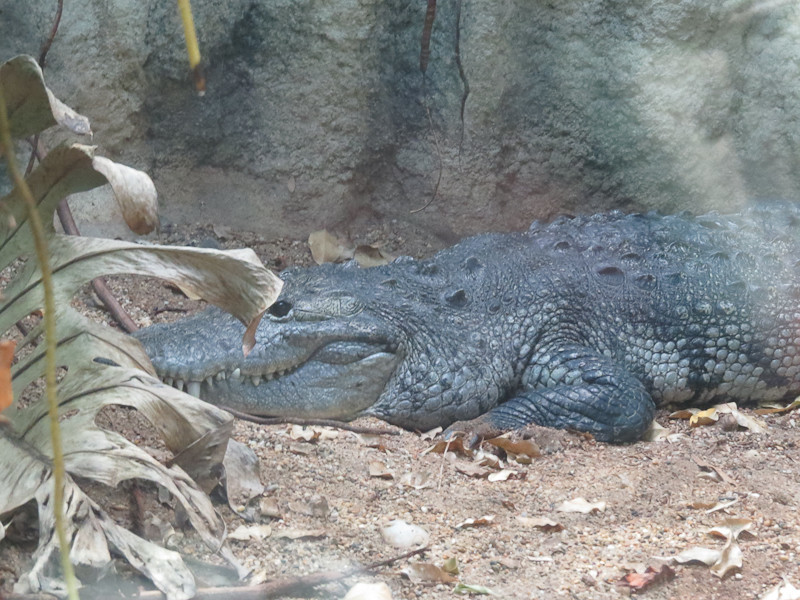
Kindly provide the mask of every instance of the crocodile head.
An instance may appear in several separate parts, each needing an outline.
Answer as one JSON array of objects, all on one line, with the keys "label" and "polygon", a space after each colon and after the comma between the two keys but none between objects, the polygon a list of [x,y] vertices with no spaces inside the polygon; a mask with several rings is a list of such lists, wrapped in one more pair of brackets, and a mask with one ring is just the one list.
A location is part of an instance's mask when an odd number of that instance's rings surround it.
[{"label": "crocodile head", "polygon": [[341,268],[321,267],[314,269],[287,270],[283,275],[285,283],[281,296],[268,310],[257,329],[254,349],[244,358],[241,343],[245,327],[233,317],[214,307],[177,323],[156,325],[135,333],[142,343],[162,381],[207,401],[256,415],[352,419],[374,404],[402,358],[396,334],[367,309],[363,300],[336,285],[336,274]]}]

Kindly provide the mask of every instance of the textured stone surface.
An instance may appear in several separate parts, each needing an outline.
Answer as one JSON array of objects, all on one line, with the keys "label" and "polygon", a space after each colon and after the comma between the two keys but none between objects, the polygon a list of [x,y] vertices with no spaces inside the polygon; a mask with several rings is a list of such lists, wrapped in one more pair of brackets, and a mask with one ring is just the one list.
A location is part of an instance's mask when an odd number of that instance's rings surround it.
[{"label": "textured stone surface", "polygon": [[[375,218],[409,219],[445,238],[486,229],[519,229],[534,217],[608,207],[682,209],[736,206],[752,198],[796,197],[799,185],[800,8],[793,2],[709,2],[653,0],[634,4],[592,1],[538,2],[463,2],[460,25],[460,57],[470,88],[461,124],[462,85],[456,61],[456,0],[439,0],[426,78],[419,70],[419,47],[426,3],[395,0],[342,0],[196,1],[192,3],[207,70],[209,94],[199,99],[191,89],[181,28],[174,4],[154,1],[77,0],[66,5],[60,30],[50,53],[46,79],[59,97],[92,119],[96,142],[113,159],[150,171],[161,191],[164,217],[169,221],[218,221],[237,227],[301,236],[322,226],[348,228]],[[36,54],[51,25],[53,5],[0,0],[0,59],[22,52]],[[444,168],[438,196],[425,212],[408,214],[429,201],[439,173],[438,144]]]}]

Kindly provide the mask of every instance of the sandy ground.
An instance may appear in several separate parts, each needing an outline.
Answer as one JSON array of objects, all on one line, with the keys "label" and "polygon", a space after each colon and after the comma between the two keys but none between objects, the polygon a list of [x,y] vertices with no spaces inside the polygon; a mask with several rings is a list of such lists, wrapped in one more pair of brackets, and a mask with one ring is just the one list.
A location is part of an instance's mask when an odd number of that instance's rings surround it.
[{"label": "sandy ground", "polygon": [[[750,406],[741,413],[761,420],[767,427],[762,434],[736,427],[729,416],[707,427],[693,427],[661,410],[656,420],[668,430],[668,440],[619,446],[601,444],[570,433],[538,436],[543,456],[517,460],[491,445],[484,445],[486,457],[425,452],[435,443],[419,434],[397,430],[375,420],[360,420],[354,424],[394,430],[400,435],[360,436],[347,431],[317,430],[309,442],[289,426],[265,426],[237,421],[234,438],[257,452],[265,491],[245,512],[255,519],[246,521],[220,500],[219,507],[231,532],[250,533],[252,539],[228,541],[235,555],[250,571],[253,582],[367,565],[414,549],[393,547],[380,530],[396,519],[423,529],[429,549],[423,554],[319,588],[320,597],[340,598],[357,582],[386,582],[394,599],[451,598],[456,582],[419,581],[422,563],[442,566],[449,558],[458,561],[458,583],[487,587],[496,597],[512,599],[554,598],[601,599],[638,595],[652,599],[721,598],[732,600],[762,598],[785,578],[800,587],[800,412],[759,415]],[[251,245],[271,269],[311,262],[305,241],[267,240],[204,226],[163,232],[164,242],[227,246]],[[725,557],[741,550],[741,567],[720,578],[705,564],[671,565],[674,572],[638,591],[620,582],[624,576],[669,563],[668,558],[697,547],[724,550],[726,539],[709,535],[709,529],[733,524],[749,527],[727,551]],[[111,285],[141,324],[172,318],[199,307],[162,283],[115,279]],[[427,255],[443,245],[380,226],[355,242],[380,243],[393,254]],[[32,541],[0,545],[0,583],[6,591],[18,573]],[[108,416],[113,426],[146,446],[153,441],[122,411]],[[170,507],[157,503],[154,492],[144,488],[151,520],[175,523]],[[181,530],[179,547],[188,555],[210,560],[191,530]],[[564,503],[579,498],[600,506],[590,513],[564,512]],[[106,493],[112,503],[132,503],[128,488]],[[108,321],[87,293],[84,298],[89,311]],[[512,471],[505,480],[497,473]]]}]

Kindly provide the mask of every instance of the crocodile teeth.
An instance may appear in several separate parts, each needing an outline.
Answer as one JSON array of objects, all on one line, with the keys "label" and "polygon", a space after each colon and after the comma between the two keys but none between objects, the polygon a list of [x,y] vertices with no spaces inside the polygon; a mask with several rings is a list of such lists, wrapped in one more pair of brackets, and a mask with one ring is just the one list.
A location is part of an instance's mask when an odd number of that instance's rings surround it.
[{"label": "crocodile teeth", "polygon": [[199,381],[187,381],[186,391],[191,395],[200,398],[200,385],[201,385]]},{"label": "crocodile teeth", "polygon": [[163,381],[165,384],[169,386],[173,386],[173,381],[174,381],[172,377],[165,377]]},{"label": "crocodile teeth", "polygon": [[184,390],[184,381],[181,379],[175,379],[174,382],[174,387],[179,390],[182,391]]},{"label": "crocodile teeth", "polygon": [[252,375],[251,380],[253,386],[258,386],[261,382],[261,377],[259,376],[253,376]]},{"label": "crocodile teeth", "polygon": [[224,371],[220,371],[220,372],[216,374],[215,379],[218,381],[224,381],[226,378],[226,374]]},{"label": "crocodile teeth", "polygon": [[235,379],[236,380],[240,379],[241,375],[241,372],[239,368],[236,368],[231,374],[231,379]]}]

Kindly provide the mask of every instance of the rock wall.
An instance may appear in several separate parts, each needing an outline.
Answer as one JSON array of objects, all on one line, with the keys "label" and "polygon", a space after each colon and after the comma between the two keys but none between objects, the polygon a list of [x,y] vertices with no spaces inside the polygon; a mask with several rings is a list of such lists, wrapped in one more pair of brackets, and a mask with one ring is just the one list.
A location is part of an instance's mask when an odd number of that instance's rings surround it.
[{"label": "rock wall", "polygon": [[[92,119],[96,142],[109,157],[150,172],[160,191],[165,222],[214,222],[276,235],[302,236],[321,227],[349,230],[377,220],[404,219],[447,239],[482,230],[523,228],[532,218],[611,207],[679,209],[734,208],[751,199],[800,197],[800,7],[795,2],[761,1],[643,0],[636,2],[562,0],[558,2],[438,0],[426,75],[420,71],[419,54],[426,4],[423,0],[193,0],[192,5],[207,69],[208,94],[197,98],[191,85],[182,32],[175,3],[156,0],[74,0],[68,3],[44,73],[57,96]],[[54,3],[0,0],[0,60],[24,51],[36,55],[51,25]]]}]

